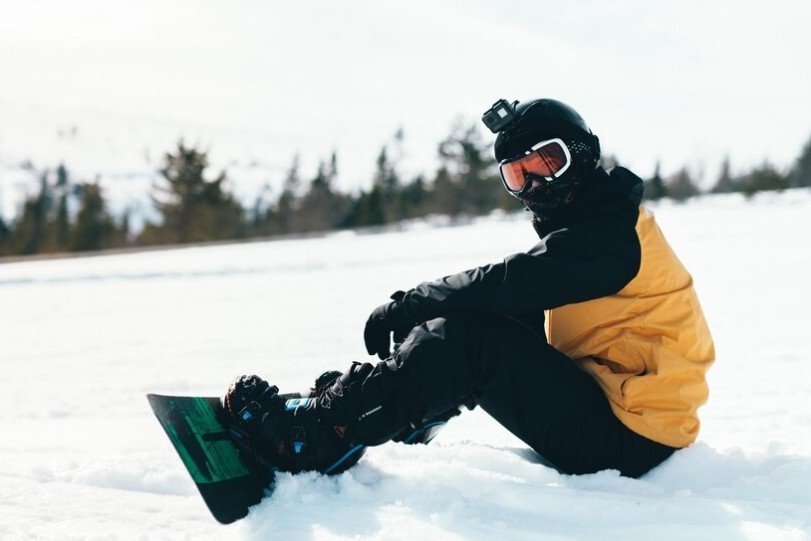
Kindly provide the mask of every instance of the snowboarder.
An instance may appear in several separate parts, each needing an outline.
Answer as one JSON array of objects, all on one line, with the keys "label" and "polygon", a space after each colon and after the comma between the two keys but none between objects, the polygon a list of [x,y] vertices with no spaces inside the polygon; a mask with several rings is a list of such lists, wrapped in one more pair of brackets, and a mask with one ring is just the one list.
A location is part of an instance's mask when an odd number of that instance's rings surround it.
[{"label": "snowboarder", "polygon": [[599,165],[600,143],[581,116],[567,104],[547,98],[518,103],[500,100],[483,115],[483,122],[497,135],[494,148],[504,187],[532,213],[532,223],[541,241],[526,252],[511,255],[502,262],[464,271],[393,294],[390,301],[373,310],[364,329],[365,348],[382,360],[376,364],[355,362],[347,371],[322,374],[307,397],[286,401],[275,386],[256,376],[241,376],[229,388],[224,399],[225,409],[244,432],[257,455],[280,470],[338,472],[356,463],[364,447],[391,441],[426,441],[428,428],[457,414],[461,406],[482,408],[562,473],[580,474],[615,468],[624,476],[639,477],[696,439],[699,428],[697,410],[707,399],[706,371],[714,359],[713,343],[690,278],[646,208],[640,206],[643,183],[633,172],[618,166],[608,172]]}]

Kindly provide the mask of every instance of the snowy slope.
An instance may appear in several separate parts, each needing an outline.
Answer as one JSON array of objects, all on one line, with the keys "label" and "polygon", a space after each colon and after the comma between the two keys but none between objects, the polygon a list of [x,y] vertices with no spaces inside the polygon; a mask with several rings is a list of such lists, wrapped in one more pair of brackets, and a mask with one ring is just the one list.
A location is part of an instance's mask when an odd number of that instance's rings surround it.
[{"label": "snowy slope", "polygon": [[663,204],[655,208],[660,224],[693,276],[717,345],[718,360],[710,375],[711,399],[702,410],[703,427],[699,442],[639,481],[620,478],[613,471],[578,477],[563,476],[539,464],[525,446],[478,410],[454,420],[428,448],[390,444],[369,450],[360,465],[335,478],[282,475],[275,493],[238,524],[224,528],[211,519],[147,406],[145,392],[219,394],[235,375],[257,371],[285,389],[304,389],[319,372],[365,358],[360,331],[368,312],[395,290],[528,248],[535,240],[525,216],[495,217],[456,227],[413,226],[404,231],[369,235],[343,233],[310,240],[268,242],[0,265],[0,393],[6,406],[0,410],[0,539],[36,538],[325,539],[730,539],[809,539],[811,535],[811,383],[808,373],[809,232],[811,228],[811,193],[795,191],[746,201],[736,196],[706,198],[684,205]]}]

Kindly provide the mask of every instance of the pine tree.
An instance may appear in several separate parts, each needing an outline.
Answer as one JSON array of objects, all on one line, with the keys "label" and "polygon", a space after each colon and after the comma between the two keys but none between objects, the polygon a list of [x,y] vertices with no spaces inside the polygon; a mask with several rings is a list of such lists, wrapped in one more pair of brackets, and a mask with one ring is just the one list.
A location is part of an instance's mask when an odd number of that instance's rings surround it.
[{"label": "pine tree", "polygon": [[11,230],[0,215],[0,257],[8,254],[10,250]]},{"label": "pine tree", "polygon": [[59,251],[65,250],[69,247],[70,231],[70,227],[68,211],[67,193],[64,189],[59,198],[59,202],[54,224],[54,247]]},{"label": "pine tree", "polygon": [[271,221],[276,225],[272,228],[274,232],[286,233],[291,232],[294,222],[294,214],[297,209],[297,198],[301,183],[299,170],[300,168],[300,157],[297,152],[293,157],[291,164],[288,170],[283,184],[283,188],[278,200],[274,219]]},{"label": "pine tree", "polygon": [[162,225],[145,229],[145,241],[192,242],[237,238],[245,234],[245,223],[242,207],[225,188],[226,175],[223,171],[212,180],[206,179],[205,174],[209,164],[207,154],[193,147],[187,147],[180,141],[176,153],[167,153],[164,158],[164,164],[160,171],[165,183],[161,186],[155,186],[152,198],[155,205],[162,217]]},{"label": "pine tree", "polygon": [[730,160],[727,155],[722,163],[718,179],[711,191],[711,193],[729,193],[735,191],[735,183],[731,175],[730,168]]},{"label": "pine tree", "polygon": [[292,192],[293,195],[297,196],[301,186],[300,171],[300,156],[297,152],[293,157],[291,164],[287,172],[284,183],[284,190]]},{"label": "pine tree", "polygon": [[316,174],[310,183],[310,188],[301,201],[299,209],[295,214],[294,225],[294,231],[325,231],[335,229],[345,222],[348,205],[347,198],[334,191],[333,184],[338,175],[337,154],[334,150],[328,162],[322,160],[319,164]]},{"label": "pine tree", "polygon": [[47,170],[40,177],[40,189],[36,196],[27,198],[23,206],[23,211],[21,215],[16,221],[10,241],[11,253],[22,255],[29,255],[41,252],[46,248],[49,230],[47,221],[52,202],[52,198],[48,182]]},{"label": "pine tree", "polygon": [[269,217],[267,205],[265,199],[265,194],[269,189],[268,185],[265,184],[254,199],[253,205],[250,207],[249,212],[248,224],[252,235],[256,234],[261,235],[267,224],[267,218]]},{"label": "pine tree", "polygon": [[322,159],[319,163],[315,177],[311,181],[311,190],[321,191],[322,190],[326,190],[331,188],[331,178],[327,164]]},{"label": "pine tree", "polygon": [[768,161],[764,161],[764,163],[747,174],[740,180],[739,185],[740,189],[748,198],[760,191],[778,190],[783,190],[789,187],[789,179],[774,168]]},{"label": "pine tree", "polygon": [[423,175],[418,175],[410,182],[402,187],[400,195],[401,204],[404,218],[412,218],[424,215],[426,204],[428,201],[428,192]]},{"label": "pine tree", "polygon": [[379,226],[386,223],[385,200],[383,189],[376,184],[368,193],[362,192],[354,204],[351,214],[351,221],[355,226],[360,227]]},{"label": "pine tree", "polygon": [[56,181],[55,186],[58,188],[63,188],[67,187],[69,182],[68,177],[68,173],[66,168],[64,164],[60,163],[56,170]]},{"label": "pine tree", "polygon": [[667,196],[668,194],[665,184],[660,172],[660,162],[657,161],[655,168],[654,175],[649,179],[644,182],[644,199],[655,201]]},{"label": "pine tree", "polygon": [[438,145],[440,158],[452,184],[458,187],[458,193],[461,197],[459,204],[459,212],[474,215],[486,213],[498,207],[502,189],[495,170],[495,162],[488,147],[483,141],[479,130],[476,124],[464,125],[460,120],[454,124],[450,135]]},{"label": "pine tree", "polygon": [[120,220],[120,224],[118,228],[118,240],[116,241],[116,245],[123,246],[130,244],[132,235],[130,221],[131,210],[128,207],[124,212]]},{"label": "pine tree", "polygon": [[379,186],[387,197],[392,197],[397,189],[398,179],[393,170],[393,166],[389,160],[387,147],[384,145],[381,149],[375,162],[376,167],[373,178],[373,185]]},{"label": "pine tree", "polygon": [[811,139],[810,137],[804,146],[791,172],[791,186],[796,187],[807,187],[811,186]]},{"label": "pine tree", "polygon": [[56,213],[50,221],[49,228],[51,234],[48,240],[48,247],[57,251],[63,251],[68,249],[69,244],[70,228],[68,206],[68,197],[70,190],[68,172],[64,164],[60,163],[56,170],[56,181],[54,187],[54,194],[57,199]]},{"label": "pine tree", "polygon": [[331,186],[337,178],[338,174],[338,164],[337,151],[333,150],[330,157],[329,165],[327,169],[327,176],[329,180]]},{"label": "pine tree", "polygon": [[28,255],[38,253],[43,240],[42,237],[44,218],[41,213],[40,206],[37,198],[27,198],[24,203],[22,212],[16,220],[14,226],[10,242],[10,253],[18,255]]},{"label": "pine tree", "polygon": [[448,168],[444,166],[440,166],[436,172],[431,187],[431,195],[430,208],[432,213],[441,214],[446,214],[453,217],[458,215],[462,212],[461,197],[461,191],[453,181]]},{"label": "pine tree", "polygon": [[389,158],[388,148],[385,144],[381,149],[375,163],[375,170],[373,178],[373,189],[378,192],[367,201],[371,204],[377,205],[381,208],[373,210],[373,214],[380,212],[385,222],[396,222],[405,217],[399,195],[400,181],[394,161]]},{"label": "pine tree", "polygon": [[671,198],[677,201],[682,201],[699,194],[700,192],[688,171],[686,168],[681,168],[669,181],[667,185],[667,195]]},{"label": "pine tree", "polygon": [[83,187],[79,210],[76,217],[76,222],[71,233],[69,246],[72,251],[90,251],[110,247],[116,232],[113,219],[107,211],[101,188],[97,183],[85,183]]}]

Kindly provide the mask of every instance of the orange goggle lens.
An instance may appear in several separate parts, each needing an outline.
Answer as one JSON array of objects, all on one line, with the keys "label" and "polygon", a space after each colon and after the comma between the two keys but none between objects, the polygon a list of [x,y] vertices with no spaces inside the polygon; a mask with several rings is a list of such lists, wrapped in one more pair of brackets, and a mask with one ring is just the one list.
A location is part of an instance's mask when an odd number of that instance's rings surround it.
[{"label": "orange goggle lens", "polygon": [[500,172],[506,188],[513,192],[520,192],[524,190],[528,182],[527,174],[542,177],[548,181],[552,181],[564,172],[568,167],[571,160],[569,152],[562,141],[556,139],[537,144],[529,154],[500,164]]}]

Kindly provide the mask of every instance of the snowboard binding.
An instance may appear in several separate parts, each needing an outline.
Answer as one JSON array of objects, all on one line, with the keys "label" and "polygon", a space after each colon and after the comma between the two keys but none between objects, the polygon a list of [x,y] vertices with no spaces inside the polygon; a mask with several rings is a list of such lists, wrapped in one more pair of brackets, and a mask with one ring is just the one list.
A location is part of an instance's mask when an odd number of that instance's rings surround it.
[{"label": "snowboard binding", "polygon": [[[347,402],[352,394],[348,389],[358,380],[363,378],[368,368],[356,362],[346,374],[336,371],[328,371],[319,376],[310,390],[306,393],[280,394],[278,387],[255,375],[238,377],[229,387],[223,400],[224,420],[234,441],[259,467],[269,472],[282,471],[297,473],[303,471],[316,471],[327,474],[341,473],[358,462],[367,447],[355,438],[355,432],[347,424]],[[457,407],[442,414],[407,426],[392,437],[392,441],[408,444],[428,444],[451,417],[461,414]]]},{"label": "snowboard binding", "polygon": [[340,473],[355,464],[363,454],[365,447],[352,441],[347,435],[346,426],[332,424],[318,404],[318,397],[279,394],[278,388],[257,376],[240,376],[230,386],[223,401],[223,405],[234,441],[254,457],[256,462],[266,468],[295,473],[312,470],[328,474]]}]

